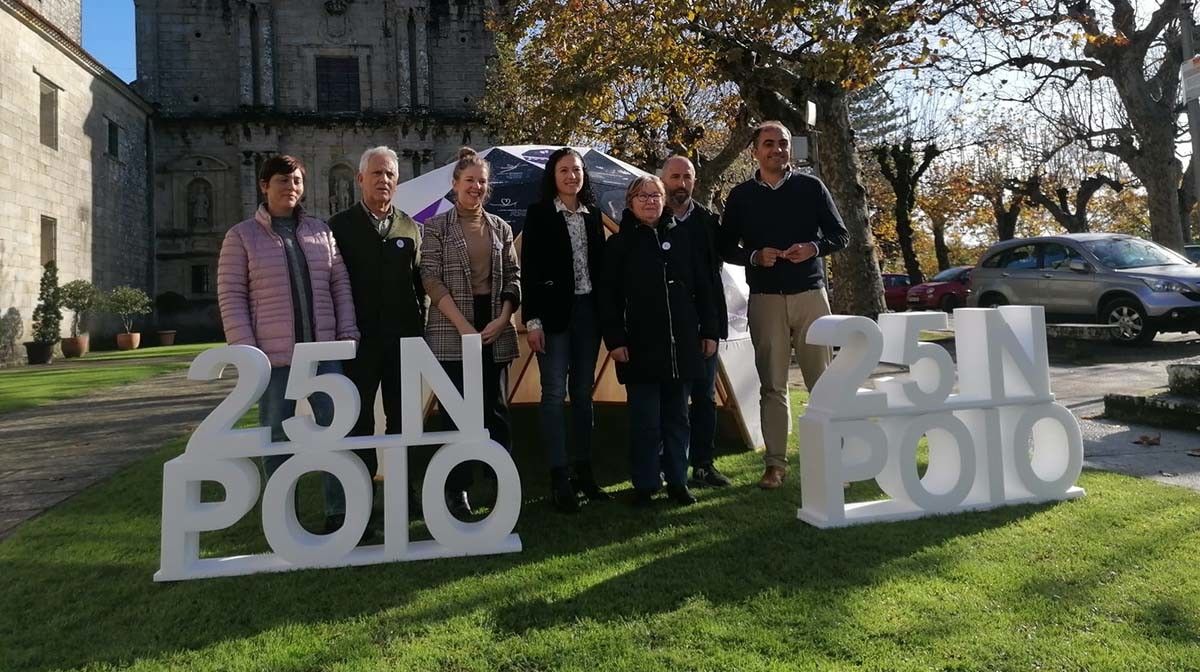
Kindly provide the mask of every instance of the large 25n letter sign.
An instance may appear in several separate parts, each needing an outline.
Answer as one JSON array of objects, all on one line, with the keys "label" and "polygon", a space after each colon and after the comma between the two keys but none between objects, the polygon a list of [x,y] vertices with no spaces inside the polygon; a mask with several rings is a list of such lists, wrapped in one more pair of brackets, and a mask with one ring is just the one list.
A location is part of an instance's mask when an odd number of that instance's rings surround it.
[{"label": "large 25n letter sign", "polygon": [[[463,336],[465,390],[461,396],[421,338],[405,338],[401,342],[403,434],[346,438],[358,417],[360,402],[355,385],[339,374],[316,375],[318,362],[354,358],[354,342],[299,343],[295,348],[285,396],[298,401],[320,391],[332,397],[335,415],[329,428],[319,426],[309,417],[296,416],[282,423],[290,442],[271,443],[269,428],[233,429],[234,424],[264,394],[272,370],[266,355],[256,348],[240,345],[205,351],[190,365],[190,380],[216,380],[227,365],[236,367],[239,380],[230,394],[195,430],[181,456],[164,464],[162,514],[161,565],[153,579],[165,581],[309,568],[353,565],[520,551],[522,542],[512,531],[518,518],[521,500],[519,475],[509,454],[489,437],[483,423],[481,343],[479,335]],[[273,554],[200,559],[199,533],[227,528],[251,511],[260,494],[260,472],[251,458],[279,454],[293,455],[273,473],[262,494],[262,527]],[[448,511],[443,494],[447,476],[455,465],[470,460],[483,461],[496,472],[498,487],[496,506],[486,519],[473,523],[461,522]],[[299,524],[295,507],[296,484],[304,473],[325,471],[338,478],[345,492],[346,513],[343,527],[328,535],[313,535]],[[407,446],[444,443],[429,463],[422,487],[423,516],[434,540],[408,542]],[[372,506],[372,480],[361,460],[348,451],[363,448],[385,450],[385,543],[377,546],[355,547],[366,527]],[[422,425],[422,382],[427,383],[460,430],[426,433]],[[224,501],[201,502],[201,485],[205,480],[221,484],[225,491]]]},{"label": "large 25n letter sign", "polygon": [[[922,329],[946,329],[948,316],[939,312],[883,314],[876,323],[864,317],[831,316],[818,319],[808,331],[807,342],[840,347],[838,355],[811,391],[807,414],[800,419],[802,462],[802,506],[797,517],[817,527],[835,527],[1023,503],[1070,499],[1085,494],[1074,483],[1082,469],[1083,449],[1079,424],[1070,411],[1055,402],[1049,383],[1044,313],[1041,307],[1007,306],[997,309],[961,309],[954,311],[959,391],[954,395],[955,363],[943,347],[918,341]],[[843,482],[873,479],[891,499],[845,504]],[[859,388],[881,360],[909,366],[908,379],[878,379],[874,390]],[[918,474],[916,455],[921,436],[928,437],[928,467],[923,477]]]}]

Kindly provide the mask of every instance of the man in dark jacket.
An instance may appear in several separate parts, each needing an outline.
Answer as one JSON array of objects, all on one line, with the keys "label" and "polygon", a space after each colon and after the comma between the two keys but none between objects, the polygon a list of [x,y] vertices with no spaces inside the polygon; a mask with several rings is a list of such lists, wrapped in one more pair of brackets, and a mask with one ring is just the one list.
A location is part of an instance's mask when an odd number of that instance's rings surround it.
[{"label": "man in dark jacket", "polygon": [[827,189],[819,179],[793,170],[790,164],[790,131],[778,121],[760,123],[752,135],[752,154],[759,166],[753,178],[732,189],[726,202],[720,236],[722,255],[727,262],[747,266],[746,275],[750,290],[748,320],[760,382],[760,415],[766,450],[766,469],[758,485],[766,490],[780,487],[786,474],[786,445],[792,423],[786,382],[794,349],[807,387],[811,390],[830,362],[829,348],[806,343],[806,334],[813,321],[831,313],[824,285],[823,257],[847,246],[848,232]]},{"label": "man in dark jacket", "polygon": [[[375,147],[363,153],[356,178],[362,193],[362,201],[330,218],[329,223],[349,274],[357,320],[362,334],[355,359],[345,365],[345,373],[357,387],[361,401],[360,416],[350,436],[369,436],[375,433],[375,401],[378,389],[382,389],[387,434],[399,434],[401,427],[400,338],[423,336],[425,313],[425,294],[419,272],[420,233],[415,220],[391,205],[398,176],[398,158],[394,151],[386,147]],[[378,470],[375,450],[356,450],[373,477]],[[342,520],[327,520],[327,528],[336,529]]]},{"label": "man in dark jacket", "polygon": [[[722,340],[728,338],[728,318],[721,274],[722,261],[716,249],[719,221],[716,215],[692,199],[695,183],[695,170],[690,160],[681,156],[672,156],[662,165],[662,177],[667,193],[667,203],[677,224],[688,231],[694,243],[701,246],[706,268],[710,270],[711,299],[717,320],[717,337]],[[689,484],[697,486],[729,486],[731,481],[715,468],[713,461],[716,420],[715,387],[719,355],[703,359],[703,376],[691,381],[689,422],[690,426],[689,457],[692,473]]]}]

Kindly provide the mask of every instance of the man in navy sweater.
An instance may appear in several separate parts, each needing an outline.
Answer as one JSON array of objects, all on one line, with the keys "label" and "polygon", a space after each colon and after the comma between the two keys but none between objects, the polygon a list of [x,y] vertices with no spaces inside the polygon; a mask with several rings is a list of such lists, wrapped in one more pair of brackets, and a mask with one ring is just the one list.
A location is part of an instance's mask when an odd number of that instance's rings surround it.
[{"label": "man in navy sweater", "polygon": [[746,275],[750,290],[748,320],[760,382],[760,419],[766,446],[765,471],[758,485],[766,490],[780,488],[786,475],[786,446],[792,423],[787,388],[789,366],[795,350],[806,386],[811,389],[830,361],[829,347],[806,344],[806,332],[814,320],[831,313],[824,285],[823,257],[846,247],[849,235],[827,189],[819,179],[793,170],[790,164],[790,131],[779,121],[766,121],[753,131],[751,149],[758,168],[753,178],[733,188],[727,198],[720,235],[721,254],[727,262],[748,267]]}]

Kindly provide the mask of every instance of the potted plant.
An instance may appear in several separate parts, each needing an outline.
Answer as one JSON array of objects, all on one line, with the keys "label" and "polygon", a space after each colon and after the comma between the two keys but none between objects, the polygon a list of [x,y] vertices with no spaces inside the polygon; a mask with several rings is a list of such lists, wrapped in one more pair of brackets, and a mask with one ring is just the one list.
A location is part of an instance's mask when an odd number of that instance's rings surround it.
[{"label": "potted plant", "polygon": [[63,338],[61,343],[64,356],[68,358],[81,356],[89,351],[89,335],[85,332],[80,334],[79,327],[86,313],[95,307],[100,298],[98,290],[89,281],[80,279],[72,281],[59,288],[62,305],[74,313],[71,323],[71,337]]},{"label": "potted plant", "polygon": [[104,302],[108,312],[116,315],[121,319],[125,332],[116,336],[117,345],[120,350],[128,350],[137,349],[140,344],[140,333],[132,331],[134,319],[138,316],[147,314],[151,312],[151,302],[147,294],[142,290],[127,286],[116,286],[107,296]]},{"label": "potted plant", "polygon": [[155,305],[160,328],[157,332],[160,346],[169,346],[174,344],[177,332],[175,329],[169,328],[174,326],[180,314],[186,312],[189,306],[188,300],[180,294],[173,292],[166,292],[155,298]]},{"label": "potted plant", "polygon": [[54,347],[60,340],[61,308],[56,265],[53,260],[45,264],[39,292],[38,303],[33,314],[33,341],[25,344],[29,364],[48,364],[52,359]]}]

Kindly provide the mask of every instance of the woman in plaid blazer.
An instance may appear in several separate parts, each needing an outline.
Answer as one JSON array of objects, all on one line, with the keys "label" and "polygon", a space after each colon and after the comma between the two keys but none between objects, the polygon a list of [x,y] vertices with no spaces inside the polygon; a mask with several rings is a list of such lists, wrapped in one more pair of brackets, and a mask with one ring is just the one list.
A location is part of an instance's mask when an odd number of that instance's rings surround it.
[{"label": "woman in plaid blazer", "polygon": [[[464,148],[454,169],[452,185],[457,207],[425,221],[421,251],[421,277],[431,302],[424,336],[429,346],[461,393],[463,386],[461,335],[478,333],[482,336],[483,384],[485,425],[493,441],[512,451],[507,403],[507,365],[518,356],[517,334],[511,318],[521,301],[520,274],[511,228],[502,218],[482,210],[489,194],[490,165],[468,148]],[[460,464],[447,479],[447,501],[451,512],[461,518],[471,515],[467,492],[473,480],[470,468]],[[442,423],[449,428],[450,418],[443,412]]]}]

